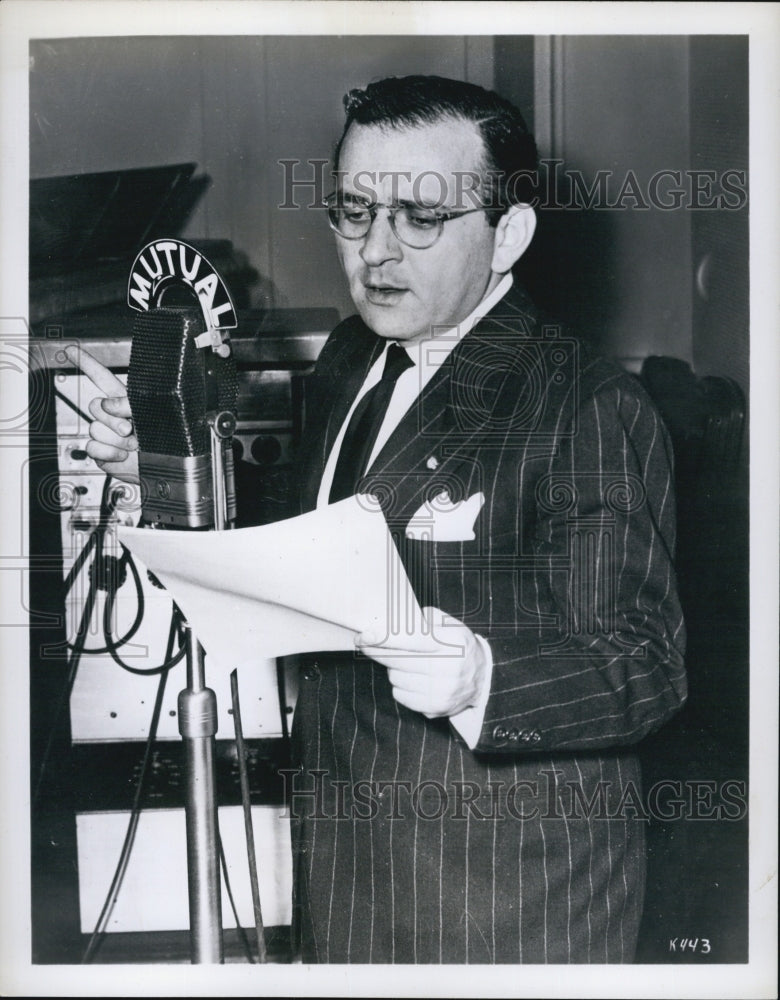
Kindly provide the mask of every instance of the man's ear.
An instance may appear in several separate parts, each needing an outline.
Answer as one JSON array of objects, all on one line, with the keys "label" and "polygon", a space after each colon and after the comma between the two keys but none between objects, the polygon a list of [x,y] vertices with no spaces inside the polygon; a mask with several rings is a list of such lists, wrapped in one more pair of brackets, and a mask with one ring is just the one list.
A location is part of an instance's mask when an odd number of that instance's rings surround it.
[{"label": "man's ear", "polygon": [[500,219],[496,229],[493,258],[491,264],[492,271],[501,274],[508,272],[514,264],[524,253],[532,240],[536,226],[536,215],[532,207],[525,204],[511,205]]}]

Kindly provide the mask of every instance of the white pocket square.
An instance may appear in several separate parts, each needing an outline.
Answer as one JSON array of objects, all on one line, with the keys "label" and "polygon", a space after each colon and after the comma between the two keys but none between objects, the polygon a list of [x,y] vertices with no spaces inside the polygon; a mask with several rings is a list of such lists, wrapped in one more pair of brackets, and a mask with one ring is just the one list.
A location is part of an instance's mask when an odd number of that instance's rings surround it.
[{"label": "white pocket square", "polygon": [[453,503],[448,493],[444,491],[422,505],[409,521],[405,531],[406,538],[435,542],[458,541],[470,541],[475,539],[474,525],[485,500],[484,494],[479,492],[464,500]]}]

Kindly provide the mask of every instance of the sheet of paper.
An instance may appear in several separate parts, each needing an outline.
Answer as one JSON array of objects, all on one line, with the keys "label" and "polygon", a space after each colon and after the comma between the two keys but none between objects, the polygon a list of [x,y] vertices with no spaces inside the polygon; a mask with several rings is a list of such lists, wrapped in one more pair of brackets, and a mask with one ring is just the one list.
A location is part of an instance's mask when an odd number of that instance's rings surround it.
[{"label": "sheet of paper", "polygon": [[210,658],[228,669],[263,658],[321,650],[353,649],[355,635],[367,629],[379,630],[382,635],[410,635],[423,616],[382,514],[371,498],[352,496],[340,502],[301,516],[259,527],[219,532],[198,532],[119,527],[118,539],[163,583],[183,613]]}]

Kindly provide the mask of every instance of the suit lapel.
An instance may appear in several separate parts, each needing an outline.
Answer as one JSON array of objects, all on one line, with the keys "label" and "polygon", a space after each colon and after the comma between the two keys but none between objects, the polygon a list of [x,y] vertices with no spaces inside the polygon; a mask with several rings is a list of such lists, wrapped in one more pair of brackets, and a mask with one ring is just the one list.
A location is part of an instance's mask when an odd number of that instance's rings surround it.
[{"label": "suit lapel", "polygon": [[[515,286],[458,344],[399,423],[379,453],[366,478],[366,490],[373,485],[378,495],[392,495],[393,503],[385,511],[395,519],[409,516],[431,491],[435,492],[478,444],[490,426],[490,376],[499,373],[510,342],[512,353],[517,351],[517,337],[531,336],[536,324],[536,311],[523,289]],[[342,424],[373,363],[384,349],[385,341],[370,331],[357,316],[345,323],[336,339],[324,347],[307,410],[307,439],[299,463],[302,510],[314,509],[328,456]]]},{"label": "suit lapel", "polygon": [[457,345],[391,434],[368,472],[367,485],[385,484],[377,493],[392,493],[392,517],[404,520],[428,497],[450,481],[459,482],[453,472],[476,448],[490,429],[493,413],[490,405],[492,397],[491,377],[499,376],[509,354],[516,356],[518,338],[532,336],[537,320],[536,311],[523,289],[515,286]]}]

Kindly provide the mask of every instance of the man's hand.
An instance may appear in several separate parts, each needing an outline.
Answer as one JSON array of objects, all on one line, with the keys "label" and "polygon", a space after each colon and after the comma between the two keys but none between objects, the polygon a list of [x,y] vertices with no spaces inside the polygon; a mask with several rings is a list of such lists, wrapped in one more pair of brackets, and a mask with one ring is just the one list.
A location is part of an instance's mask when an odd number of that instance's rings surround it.
[{"label": "man's hand", "polygon": [[138,463],[138,442],[133,432],[130,407],[125,387],[110,371],[84,350],[70,345],[64,350],[70,361],[80,369],[105,396],[91,401],[89,411],[94,419],[89,428],[90,439],[86,448],[87,453],[105,473],[126,482],[139,482]]},{"label": "man's hand", "polygon": [[395,699],[401,704],[428,717],[453,716],[476,703],[483,686],[487,665],[484,651],[476,636],[465,624],[435,608],[424,608],[423,615],[429,626],[424,633],[410,636],[391,636],[384,640],[368,631],[356,636],[356,646],[361,652],[386,666]]}]

